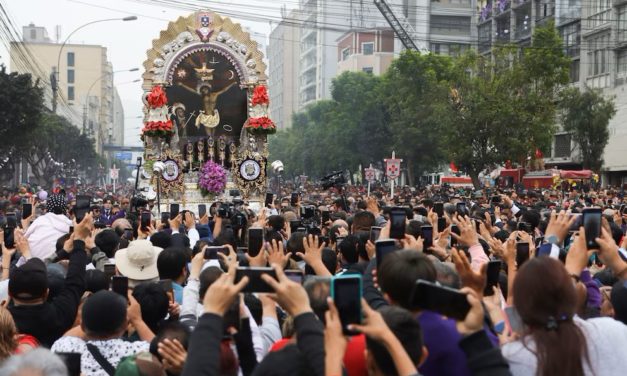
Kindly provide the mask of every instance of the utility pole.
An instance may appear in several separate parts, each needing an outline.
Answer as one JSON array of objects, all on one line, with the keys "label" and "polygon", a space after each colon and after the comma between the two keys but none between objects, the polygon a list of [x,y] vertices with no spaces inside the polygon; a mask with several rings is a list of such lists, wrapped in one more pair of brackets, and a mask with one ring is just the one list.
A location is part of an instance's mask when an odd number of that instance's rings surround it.
[{"label": "utility pole", "polygon": [[53,67],[52,71],[50,75],[50,79],[52,91],[52,112],[56,114],[57,104],[58,90],[57,71],[57,67]]}]

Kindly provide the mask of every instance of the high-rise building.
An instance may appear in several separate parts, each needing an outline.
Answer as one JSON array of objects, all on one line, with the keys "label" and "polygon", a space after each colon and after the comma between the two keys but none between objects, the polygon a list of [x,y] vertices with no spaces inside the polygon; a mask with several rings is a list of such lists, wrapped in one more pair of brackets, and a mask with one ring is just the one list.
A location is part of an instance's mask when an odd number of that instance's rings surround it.
[{"label": "high-rise building", "polygon": [[267,50],[269,62],[269,78],[268,82],[270,99],[270,104],[269,108],[270,114],[278,129],[290,128],[292,124],[292,114],[298,110],[299,86],[300,30],[298,10],[293,10],[288,14],[286,10],[282,8],[282,21],[271,31]]},{"label": "high-rise building", "polygon": [[[627,162],[624,157],[624,147],[627,143],[627,97],[625,91],[627,81],[627,3],[622,1],[592,0],[584,2],[580,0],[501,0],[491,3],[483,0],[481,4],[477,22],[478,26],[479,52],[487,54],[495,43],[517,43],[523,47],[530,45],[532,32],[537,27],[552,19],[562,38],[566,54],[571,59],[570,72],[571,85],[584,89],[586,87],[602,89],[604,95],[614,97],[617,112],[610,122],[610,139],[605,151],[602,178],[604,183],[615,185],[627,184]],[[580,154],[571,135],[563,131],[558,131],[554,138],[550,152],[545,157],[545,165],[566,168],[581,168]]]},{"label": "high-rise building", "polygon": [[[109,135],[116,129],[124,126],[113,122],[123,120],[115,117],[113,104],[115,95],[112,66],[107,59],[107,48],[98,45],[76,44],[65,44],[62,49],[60,44],[52,42],[45,28],[31,24],[23,27],[23,39],[18,42],[11,42],[10,53],[10,71],[21,73],[29,73],[35,78],[49,83],[54,71],[58,86],[57,113],[67,118],[71,123],[94,139],[97,152],[101,154],[103,145],[110,142]],[[44,97],[46,106],[52,109],[52,94],[48,89]],[[35,59],[23,55],[26,48]],[[25,57],[30,63],[25,63]]]}]

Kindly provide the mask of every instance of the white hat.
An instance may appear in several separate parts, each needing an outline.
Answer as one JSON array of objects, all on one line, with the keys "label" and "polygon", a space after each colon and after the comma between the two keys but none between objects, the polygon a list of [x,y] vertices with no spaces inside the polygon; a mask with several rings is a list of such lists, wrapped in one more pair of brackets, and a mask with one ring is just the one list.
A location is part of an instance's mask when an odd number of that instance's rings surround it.
[{"label": "white hat", "polygon": [[129,243],[128,248],[119,250],[115,254],[115,263],[116,267],[122,275],[134,280],[148,280],[158,278],[159,275],[157,267],[157,258],[162,248],[153,246],[149,240],[136,240]]}]

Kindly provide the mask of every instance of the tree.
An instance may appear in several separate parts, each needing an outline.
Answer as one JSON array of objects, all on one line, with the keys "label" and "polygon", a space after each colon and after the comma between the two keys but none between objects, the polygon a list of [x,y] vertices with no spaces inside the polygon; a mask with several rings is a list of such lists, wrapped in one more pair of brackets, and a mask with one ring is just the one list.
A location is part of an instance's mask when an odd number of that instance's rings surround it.
[{"label": "tree", "polygon": [[382,78],[360,72],[345,72],[333,80],[332,100],[324,100],[313,103],[299,113],[293,115],[293,125],[291,129],[279,132],[274,136],[269,137],[269,145],[271,160],[283,160],[285,167],[285,175],[296,176],[304,173],[313,178],[318,178],[336,170],[355,169],[360,165],[364,166],[383,158],[391,142],[386,121],[386,114],[378,92]]},{"label": "tree", "polygon": [[0,141],[0,158],[9,158],[9,162],[4,164],[2,174],[6,173],[5,178],[13,172],[13,166],[26,151],[28,141],[39,125],[39,121],[43,107],[42,91],[37,82],[33,82],[31,74],[6,73],[5,65],[0,65]]},{"label": "tree", "polygon": [[508,46],[494,47],[491,56],[481,56],[471,51],[455,61],[450,88],[449,111],[443,120],[447,123],[445,140],[447,153],[457,165],[471,177],[475,187],[480,188],[479,175],[482,171],[501,164],[507,160],[523,161],[537,149],[547,149],[556,130],[555,121],[557,96],[560,86],[567,83],[569,60],[564,54],[561,41],[553,23],[535,29],[531,46],[520,51],[517,47]]},{"label": "tree", "polygon": [[56,175],[63,172],[61,164],[75,164],[79,171],[91,166],[93,171],[98,164],[98,158],[92,141],[66,119],[53,113],[44,112],[36,134],[28,138],[28,150],[23,156],[29,164],[36,179],[42,184],[51,185]]},{"label": "tree", "polygon": [[415,182],[415,178],[440,164],[444,157],[442,150],[442,112],[447,110],[447,88],[451,73],[452,61],[450,57],[432,54],[422,55],[418,52],[406,51],[394,61],[384,76],[381,92],[381,100],[385,105],[385,110],[389,119],[389,124],[392,141],[390,149],[394,149],[399,157],[403,158],[407,163],[410,182]]},{"label": "tree", "polygon": [[605,98],[600,90],[587,87],[582,91],[574,87],[564,90],[561,94],[560,108],[563,115],[562,119],[564,130],[571,134],[581,153],[583,167],[599,173],[603,165],[603,152],[609,140],[609,122],[616,112],[614,98]]}]

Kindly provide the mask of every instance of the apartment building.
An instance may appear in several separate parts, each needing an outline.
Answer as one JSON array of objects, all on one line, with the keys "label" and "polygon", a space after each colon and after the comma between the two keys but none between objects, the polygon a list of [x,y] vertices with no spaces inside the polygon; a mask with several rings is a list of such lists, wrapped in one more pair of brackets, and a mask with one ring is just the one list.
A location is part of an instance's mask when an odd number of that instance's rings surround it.
[{"label": "apartment building", "polygon": [[[52,73],[55,72],[58,85],[57,113],[67,118],[71,123],[94,139],[97,152],[101,155],[103,145],[113,141],[113,133],[118,134],[123,127],[123,117],[115,116],[114,103],[116,94],[113,82],[113,69],[107,58],[107,48],[98,45],[76,44],[66,44],[61,50],[61,45],[51,40],[45,28],[31,24],[23,27],[23,39],[18,42],[11,42],[10,53],[10,71],[21,73],[30,73],[36,80],[49,81]],[[23,64],[23,47],[27,47],[36,60],[29,65]],[[49,90],[45,95],[45,103],[48,108],[52,108],[52,94]],[[33,70],[33,66],[41,67],[41,70]],[[122,124],[116,124],[121,120]]]},{"label": "apartment building", "polygon": [[292,115],[298,110],[299,98],[299,76],[300,46],[300,30],[298,9],[288,13],[284,8],[282,12],[282,21],[271,31],[267,50],[269,62],[269,76],[268,83],[270,99],[269,112],[278,129],[286,129],[292,127]]}]

